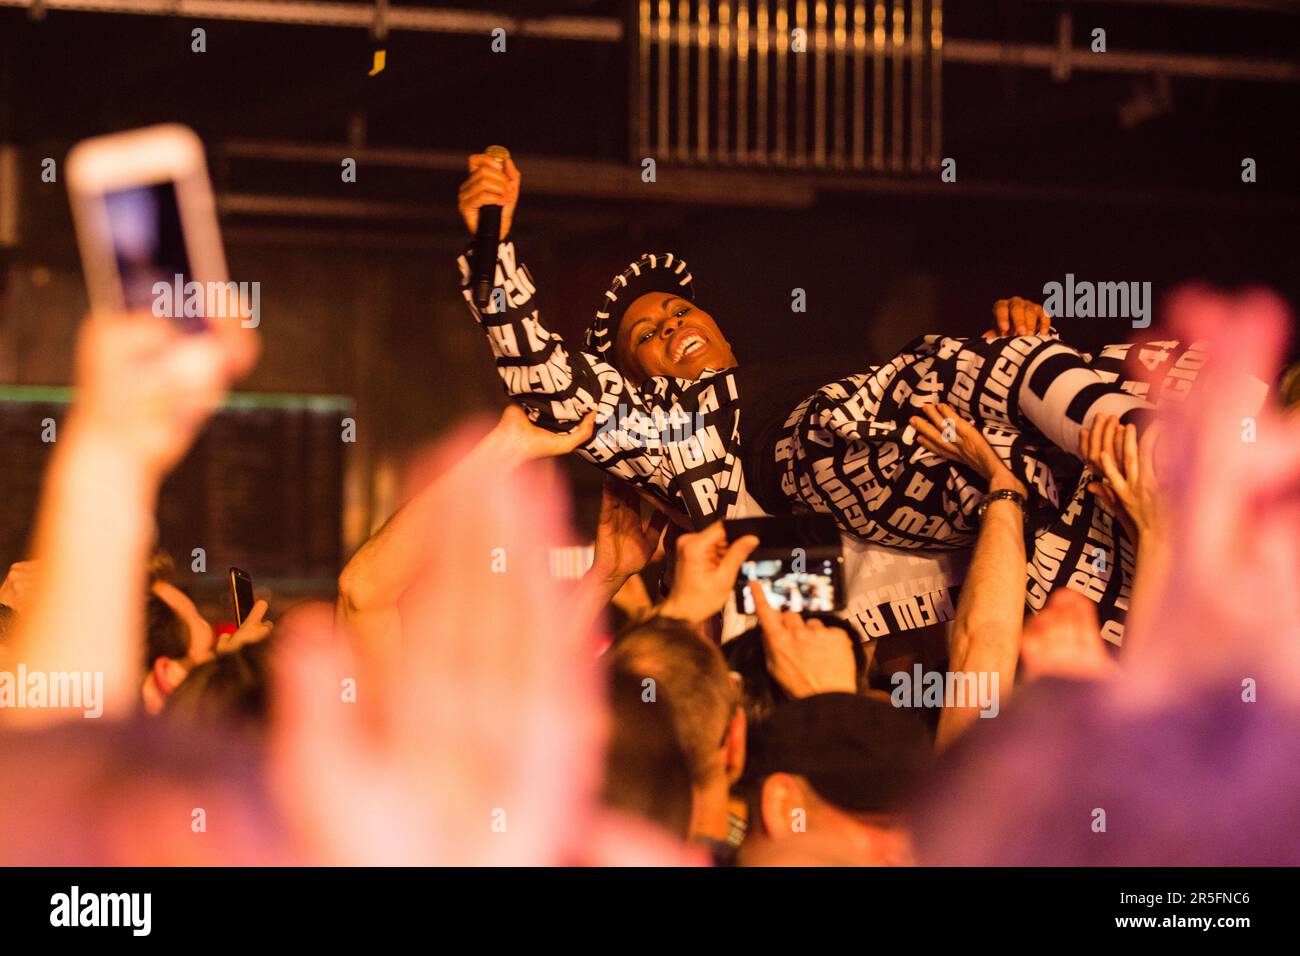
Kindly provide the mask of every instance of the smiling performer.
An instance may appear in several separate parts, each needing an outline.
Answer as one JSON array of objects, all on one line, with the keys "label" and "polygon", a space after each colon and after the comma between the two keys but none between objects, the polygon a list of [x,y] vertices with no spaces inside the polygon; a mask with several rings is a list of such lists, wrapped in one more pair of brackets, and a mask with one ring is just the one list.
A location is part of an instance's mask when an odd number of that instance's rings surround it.
[{"label": "smiling performer", "polygon": [[[481,313],[465,295],[488,338],[507,392],[538,425],[557,432],[569,430],[595,407],[598,429],[579,454],[651,496],[696,530],[719,518],[755,513],[754,502],[770,515],[809,510],[832,515],[845,535],[894,549],[968,549],[975,540],[984,493],[980,479],[964,465],[924,448],[912,421],[928,405],[944,402],[976,425],[1028,492],[999,492],[1017,500],[1035,537],[1030,549],[1026,603],[1037,610],[1056,586],[1069,586],[1098,603],[1106,636],[1118,643],[1132,574],[1133,548],[1106,505],[1085,489],[1089,479],[1078,456],[1080,429],[1099,413],[1132,422],[1148,408],[1147,383],[1123,374],[1128,346],[1109,347],[1095,362],[1058,341],[1041,307],[1016,299],[1002,306],[994,336],[1028,328],[1040,334],[973,339],[923,335],[885,364],[799,375],[774,364],[741,365],[720,326],[695,301],[694,279],[686,262],[672,252],[645,254],[618,273],[602,296],[582,350],[572,351],[541,323],[534,280],[506,237],[519,195],[520,175],[513,162],[474,155],[458,206],[472,234],[482,204],[503,206],[494,298]],[[944,585],[927,594],[909,593],[910,605],[881,601],[878,620],[859,621],[869,635],[908,629],[951,617],[951,595]],[[1200,366],[1198,354],[1163,342],[1146,367]],[[459,260],[464,284],[471,274],[470,251]]]}]

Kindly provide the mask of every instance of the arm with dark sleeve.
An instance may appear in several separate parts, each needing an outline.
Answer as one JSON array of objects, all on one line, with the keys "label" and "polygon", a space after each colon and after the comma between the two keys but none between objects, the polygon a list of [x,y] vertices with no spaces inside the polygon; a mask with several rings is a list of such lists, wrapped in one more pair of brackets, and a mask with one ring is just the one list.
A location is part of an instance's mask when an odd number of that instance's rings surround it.
[{"label": "arm with dark sleeve", "polygon": [[517,259],[513,241],[499,243],[493,296],[483,311],[474,305],[470,288],[470,250],[459,258],[462,290],[471,311],[487,336],[500,377],[511,400],[522,406],[535,424],[555,432],[568,431],[592,409],[598,409],[596,434],[578,453],[603,470],[665,500],[672,500],[670,464],[659,440],[658,423],[671,408],[657,409],[612,365],[591,352],[569,350],[560,336],[543,327],[533,279],[527,267]]}]

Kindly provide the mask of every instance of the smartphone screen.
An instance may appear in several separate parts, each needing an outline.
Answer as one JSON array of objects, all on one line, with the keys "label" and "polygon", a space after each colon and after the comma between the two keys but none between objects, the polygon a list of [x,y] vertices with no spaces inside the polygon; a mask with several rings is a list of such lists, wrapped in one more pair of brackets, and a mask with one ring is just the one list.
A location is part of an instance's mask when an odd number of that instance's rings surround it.
[{"label": "smartphone screen", "polygon": [[207,326],[202,316],[185,316],[184,295],[176,295],[190,279],[192,271],[186,248],[175,184],[168,181],[107,192],[103,196],[109,227],[109,236],[117,266],[127,309],[153,310],[159,295],[155,288],[156,283],[164,282],[171,289],[166,298],[167,311],[179,327],[187,331],[201,331]]},{"label": "smartphone screen", "polygon": [[844,607],[843,556],[840,535],[832,517],[821,513],[732,519],[724,523],[729,542],[747,535],[756,535],[761,543],[742,566],[735,585],[736,606],[744,614],[755,614],[754,600],[747,586],[752,582],[759,582],[769,606],[798,613],[824,613]]},{"label": "smartphone screen", "polygon": [[751,581],[759,582],[769,605],[777,610],[801,613],[830,612],[840,607],[841,565],[838,558],[808,556],[802,563],[802,570],[795,571],[787,558],[761,558],[744,562],[737,579],[736,595],[740,609],[744,614],[755,614],[754,598],[747,587]]},{"label": "smartphone screen", "polygon": [[253,588],[250,576],[239,568],[230,568],[230,575],[233,600],[237,625],[242,626],[243,622],[251,612],[254,604]]}]

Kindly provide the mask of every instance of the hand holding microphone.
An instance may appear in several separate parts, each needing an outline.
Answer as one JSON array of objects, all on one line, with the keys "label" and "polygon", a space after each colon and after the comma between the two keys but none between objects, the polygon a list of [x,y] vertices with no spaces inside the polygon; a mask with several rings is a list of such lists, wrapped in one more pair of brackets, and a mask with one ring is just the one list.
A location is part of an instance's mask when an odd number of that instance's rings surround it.
[{"label": "hand holding microphone", "polygon": [[469,176],[459,190],[458,208],[469,230],[475,235],[472,286],[475,305],[482,309],[490,298],[495,272],[497,243],[508,235],[518,199],[521,175],[504,147],[493,146],[483,153],[470,156],[468,162]]}]

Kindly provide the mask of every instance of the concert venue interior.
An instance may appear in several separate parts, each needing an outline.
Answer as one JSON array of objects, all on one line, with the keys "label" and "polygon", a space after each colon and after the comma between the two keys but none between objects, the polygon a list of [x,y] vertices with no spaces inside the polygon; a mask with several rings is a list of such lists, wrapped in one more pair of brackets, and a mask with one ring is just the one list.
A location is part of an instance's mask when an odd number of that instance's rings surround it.
[{"label": "concert venue interior", "polygon": [[[437,471],[426,454],[471,419],[486,431],[509,403],[477,314],[467,308],[457,261],[471,240],[457,194],[472,156],[502,144],[523,178],[510,236],[536,287],[545,325],[576,355],[613,276],[644,253],[672,252],[690,262],[695,300],[723,328],[741,366],[766,362],[806,377],[833,367],[878,368],[928,332],[977,343],[1009,296],[1043,304],[1062,341],[1085,355],[1142,337],[1177,338],[1167,325],[1179,289],[1269,290],[1293,312],[1300,299],[1300,5],[1283,0],[178,0],[0,0],[0,571],[33,558],[47,476],[79,390],[75,347],[91,304],[69,193],[69,151],[80,141],[158,123],[183,123],[202,140],[230,277],[260,284],[260,353],[160,484],[155,544],[172,555],[176,583],[218,633],[235,630],[229,567],[247,569],[272,618],[305,601],[336,603],[341,572],[370,536]],[[1092,858],[1066,841],[1043,853],[919,852],[921,863],[1295,863],[1300,832],[1286,841],[1255,835],[1249,845],[1291,852],[1166,854],[1154,838],[1126,856]],[[573,579],[592,562],[604,478],[588,460],[558,458],[574,520],[550,553]],[[311,852],[298,844],[273,862],[582,862],[505,852],[447,858]],[[1297,401],[1294,336],[1272,356],[1272,403]],[[1075,284],[1120,284],[1133,292],[1121,314],[1075,302]],[[1188,580],[1214,580],[1191,528],[1172,561]],[[1172,487],[1187,502],[1234,499],[1237,487],[1205,491],[1190,464]],[[671,587],[660,550],[641,575],[651,605]],[[1080,574],[1132,574],[1132,553],[1115,551]],[[53,863],[157,862],[64,848]],[[682,532],[707,525],[690,501],[677,511]],[[622,611],[595,627],[607,642],[628,620]],[[1276,598],[1283,630],[1294,615],[1294,593]],[[879,640],[875,668],[891,658],[893,633]],[[267,862],[235,853],[190,862]],[[954,589],[939,618],[964,615]],[[44,862],[15,850],[10,862]]]}]

